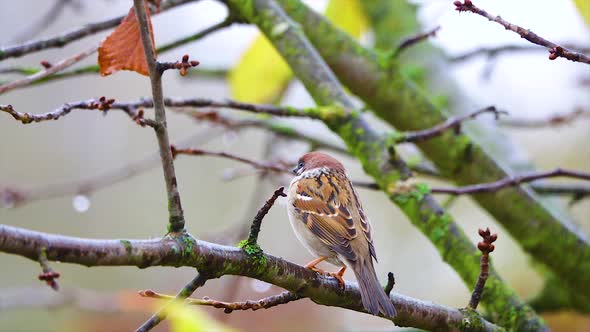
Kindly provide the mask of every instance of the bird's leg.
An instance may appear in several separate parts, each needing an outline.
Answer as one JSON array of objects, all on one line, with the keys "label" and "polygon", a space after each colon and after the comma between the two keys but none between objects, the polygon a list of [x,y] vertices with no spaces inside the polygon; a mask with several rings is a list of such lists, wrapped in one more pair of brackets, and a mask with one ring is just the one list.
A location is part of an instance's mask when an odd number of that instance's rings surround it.
[{"label": "bird's leg", "polygon": [[340,285],[344,290],[345,286],[345,282],[343,278],[343,275],[347,268],[347,266],[345,265],[337,272],[331,272],[327,274],[335,278],[336,278]]},{"label": "bird's leg", "polygon": [[345,286],[345,282],[343,278],[343,275],[348,267],[345,265],[337,272],[327,272],[315,266],[318,264],[328,258],[328,257],[324,256],[320,256],[312,261],[305,265],[305,268],[307,268],[318,273],[336,278],[341,287],[344,288]]},{"label": "bird's leg", "polygon": [[325,256],[321,256],[311,261],[305,265],[305,269],[306,268],[316,272],[323,274],[326,272],[315,266],[329,257]]}]

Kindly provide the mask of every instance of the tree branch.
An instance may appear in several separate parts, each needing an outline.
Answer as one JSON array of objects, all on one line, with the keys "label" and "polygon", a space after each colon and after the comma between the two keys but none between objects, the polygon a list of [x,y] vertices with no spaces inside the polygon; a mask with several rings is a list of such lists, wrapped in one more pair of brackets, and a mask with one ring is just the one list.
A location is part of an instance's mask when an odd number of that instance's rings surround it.
[{"label": "tree branch", "polygon": [[[187,299],[184,304],[193,305],[212,306],[212,307],[224,309],[224,312],[228,314],[236,310],[250,310],[255,311],[261,309],[268,309],[272,307],[298,300],[303,298],[289,291],[284,291],[282,293],[257,300],[249,300],[242,302],[224,302],[215,300],[205,297],[202,299]],[[172,300],[174,297],[168,295],[157,293],[151,290],[140,291],[140,296],[151,298]]]},{"label": "tree branch", "polygon": [[197,156],[212,156],[224,158],[236,161],[247,164],[257,169],[268,171],[285,173],[289,173],[289,170],[285,167],[275,164],[260,162],[249,159],[225,152],[210,151],[202,149],[190,149],[192,148],[179,149],[173,146],[171,148],[173,156],[175,157],[180,154],[186,155]]},{"label": "tree branch", "polygon": [[468,120],[474,119],[480,115],[486,113],[493,113],[496,120],[503,114],[509,114],[506,112],[497,110],[495,106],[489,106],[485,108],[462,116],[449,118],[445,122],[430,128],[418,131],[403,133],[401,137],[395,139],[399,143],[410,142],[415,143],[427,140],[440,135],[447,130],[452,129],[459,134],[462,123]]},{"label": "tree branch", "polygon": [[549,49],[549,59],[554,60],[558,57],[562,57],[575,62],[580,62],[590,64],[590,57],[583,54],[572,51],[564,47],[547,40],[536,34],[530,30],[521,27],[506,21],[499,16],[494,16],[486,12],[486,11],[475,6],[471,0],[466,0],[464,1],[455,1],[454,4],[457,11],[461,12],[465,11],[475,13],[501,25],[507,30],[513,31],[518,34],[523,38],[534,44],[543,46]]},{"label": "tree branch", "polygon": [[159,147],[168,200],[169,219],[168,232],[180,232],[184,231],[185,220],[180,198],[170,145],[167,128],[166,115],[165,111],[162,84],[162,71],[159,67],[152,42],[144,0],[134,0],[134,6],[139,25],[142,42],[145,55],[149,71],[155,114],[156,127],[154,127]]},{"label": "tree branch", "polygon": [[59,118],[68,114],[73,110],[97,110],[105,113],[113,109],[123,110],[130,118],[140,125],[143,126],[147,125],[155,128],[157,124],[154,120],[143,118],[143,111],[133,104],[123,104],[115,103],[115,99],[108,99],[104,96],[97,99],[92,99],[84,101],[79,101],[65,104],[53,111],[40,114],[33,114],[26,112],[22,113],[15,110],[12,105],[0,105],[0,111],[10,114],[15,120],[19,121],[23,124],[27,124],[52,120],[58,120]]},{"label": "tree branch", "polygon": [[222,21],[186,37],[176,40],[159,48],[158,49],[158,53],[163,53],[181,46],[201,39],[211,34],[228,27],[235,23],[233,17],[229,16],[224,20]]},{"label": "tree branch", "polygon": [[471,185],[457,188],[432,188],[430,192],[439,194],[460,195],[482,193],[493,193],[499,190],[520,185],[520,184],[553,177],[567,177],[590,181],[590,173],[589,173],[558,168],[554,170],[543,172],[532,172],[510,177],[504,178],[495,182]]},{"label": "tree branch", "polygon": [[586,118],[590,119],[590,111],[580,107],[568,113],[558,114],[552,115],[546,118],[538,119],[520,119],[510,118],[504,119],[500,121],[500,125],[507,127],[524,128],[534,129],[536,128],[557,127],[571,124],[579,119]]},{"label": "tree branch", "polygon": [[[80,39],[117,26],[122,21],[125,16],[120,16],[115,18],[110,19],[99,22],[89,24],[66,33],[50,38],[27,42],[22,44],[15,45],[0,49],[0,61],[1,61],[7,58],[18,57],[31,53],[51,48],[55,48],[62,47],[72,42]],[[199,0],[171,0],[163,2],[160,8],[162,12],[180,5]]]},{"label": "tree branch", "polygon": [[[519,53],[526,52],[541,51],[545,49],[532,45],[502,45],[504,46],[492,47],[483,47],[475,49],[466,53],[448,57],[447,60],[452,63],[458,63],[480,56],[495,57],[501,55],[505,53]],[[570,44],[565,43],[564,46],[569,49],[577,49],[581,52],[590,53],[590,48],[578,45]]]},{"label": "tree branch", "polygon": [[[70,102],[65,104],[53,111],[40,114],[22,113],[15,111],[11,105],[0,105],[0,111],[8,113],[24,124],[52,120],[56,120],[68,114],[74,109],[106,111],[116,109],[124,111],[134,120],[138,115],[137,110],[144,107],[149,108],[154,107],[153,99],[147,98],[138,101],[128,102],[117,102],[113,99],[107,99],[108,105],[105,104],[104,96],[100,98],[82,101]],[[244,103],[230,100],[222,101],[215,101],[210,99],[200,98],[188,98],[182,99],[164,98],[164,106],[173,107],[188,107],[203,108],[207,107],[218,108],[230,108],[255,113],[289,117],[301,117],[318,118],[322,116],[329,116],[330,109],[314,108],[298,109],[291,107],[285,107]],[[157,122],[153,122],[153,120],[143,119],[144,123],[153,127],[157,126]]]},{"label": "tree branch", "polygon": [[68,58],[64,59],[57,63],[44,70],[34,74],[21,79],[6,83],[7,84],[0,85],[0,95],[11,90],[22,87],[27,86],[33,83],[49,76],[73,65],[77,63],[96,52],[97,48],[93,46],[93,47],[72,56]]},{"label": "tree branch", "polygon": [[260,232],[262,220],[266,215],[275,202],[278,197],[284,197],[288,196],[284,192],[284,187],[279,187],[260,209],[254,218],[251,225],[249,234],[243,247],[250,246],[258,246],[258,237]]},{"label": "tree branch", "polygon": [[406,49],[431,37],[434,37],[441,27],[437,26],[431,30],[413,35],[414,36],[407,37],[400,41],[396,49],[393,54],[394,57],[399,55],[399,54]]},{"label": "tree branch", "polygon": [[[354,282],[347,282],[344,291],[335,280],[271,255],[263,254],[260,259],[254,259],[241,249],[195,240],[187,234],[171,234],[163,239],[139,240],[97,240],[48,234],[4,225],[0,225],[0,251],[37,260],[39,248],[45,247],[48,260],[92,266],[136,266],[142,268],[153,266],[190,266],[202,271],[207,271],[209,277],[213,278],[225,275],[240,275],[258,279],[282,287],[303,297],[308,297],[319,304],[344,308],[364,312],[358,287]],[[398,313],[393,322],[401,326],[409,326],[430,330],[442,329],[451,331],[460,329],[466,316],[458,310],[415,299],[396,293],[391,296]],[[501,329],[482,319],[478,325],[478,331],[492,331]]]}]

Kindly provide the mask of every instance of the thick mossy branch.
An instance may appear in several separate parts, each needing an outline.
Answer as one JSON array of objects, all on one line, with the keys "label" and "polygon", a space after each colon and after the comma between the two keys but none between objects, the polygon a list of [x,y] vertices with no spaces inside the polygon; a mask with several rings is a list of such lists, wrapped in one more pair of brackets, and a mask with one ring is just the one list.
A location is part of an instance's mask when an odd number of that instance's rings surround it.
[{"label": "thick mossy branch", "polygon": [[[91,266],[136,266],[140,268],[155,266],[188,266],[207,273],[206,278],[213,278],[225,275],[239,275],[258,279],[286,289],[300,296],[309,298],[319,304],[339,307],[361,312],[365,312],[357,285],[352,282],[348,282],[345,289],[341,288],[337,281],[333,278],[321,275],[303,267],[274,256],[263,254],[264,260],[253,261],[242,249],[195,240],[188,235],[170,236],[161,239],[139,240],[99,240],[48,234],[4,225],[0,225],[0,252],[19,255],[37,261],[41,248],[45,248],[47,260]],[[466,317],[458,310],[410,298],[397,293],[390,295],[399,315],[392,321],[398,325],[430,330],[443,330],[460,331],[458,327]],[[497,331],[502,329],[487,321],[483,327],[473,331]]]},{"label": "thick mossy branch", "polygon": [[[474,285],[479,275],[479,254],[477,250],[452,219],[421,186],[409,186],[409,191],[401,192],[390,189],[398,187],[399,182],[410,182],[412,174],[409,168],[396,152],[390,135],[384,137],[375,131],[354,108],[352,103],[337,80],[317,52],[309,43],[299,27],[306,29],[309,22],[301,22],[301,26],[293,23],[272,0],[258,0],[246,2],[234,0],[227,2],[231,11],[257,25],[282,55],[305,86],[319,106],[329,106],[332,110],[329,114],[344,114],[344,116],[321,118],[326,125],[344,140],[353,156],[360,160],[366,172],[373,177],[379,186],[387,192],[391,200],[397,204],[413,223],[421,229],[435,245],[445,260],[457,270],[467,284]],[[532,309],[522,302],[512,289],[500,280],[497,274],[492,269],[489,282],[489,291],[484,295],[483,302],[500,324],[523,330],[543,330],[545,326]],[[334,110],[341,107],[340,113]]]},{"label": "thick mossy branch", "polygon": [[[368,104],[382,119],[403,131],[415,131],[432,127],[447,120],[446,114],[438,108],[410,81],[402,73],[396,60],[363,48],[347,34],[337,29],[322,17],[297,0],[277,0],[290,16],[297,21],[311,42],[316,46],[327,63],[345,85]],[[560,278],[569,289],[590,298],[590,245],[587,239],[567,225],[568,221],[547,206],[527,187],[521,186],[495,193],[478,195],[475,200],[501,223],[524,249],[538,261],[544,264]],[[437,137],[417,144],[428,158],[434,162],[443,175],[462,185],[491,182],[509,176],[510,172],[495,159],[467,133],[458,134],[447,132]],[[576,252],[576,259],[563,256]]]},{"label": "thick mossy branch", "polygon": [[586,314],[590,314],[590,301],[585,297],[575,293],[569,292],[567,290],[559,279],[554,276],[549,274],[546,278],[545,285],[538,295],[533,298],[529,303],[537,312],[558,312],[566,310],[571,310]]}]

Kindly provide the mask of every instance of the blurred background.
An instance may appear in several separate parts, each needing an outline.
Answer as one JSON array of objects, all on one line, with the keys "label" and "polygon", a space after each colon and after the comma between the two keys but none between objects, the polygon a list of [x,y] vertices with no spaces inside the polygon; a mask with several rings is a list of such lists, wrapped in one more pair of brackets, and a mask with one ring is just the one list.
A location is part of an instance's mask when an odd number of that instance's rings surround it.
[{"label": "blurred background", "polygon": [[[40,199],[20,206],[0,208],[0,223],[39,231],[91,238],[147,238],[163,236],[167,217],[165,192],[159,160],[154,159],[157,145],[152,130],[139,127],[118,110],[103,116],[92,111],[75,111],[60,120],[23,126],[6,114],[0,114],[0,187],[33,191],[51,184],[71,183],[114,172],[129,165],[141,165],[144,170],[90,194]],[[0,331],[132,331],[158,307],[157,303],[137,297],[136,291],[149,288],[172,295],[195,276],[194,269],[110,267],[88,268],[55,262],[52,267],[61,274],[59,295],[37,280],[40,264],[15,256],[0,253]],[[590,107],[590,67],[564,60],[548,61],[546,50],[503,54],[491,59],[483,56],[441,65],[454,78],[464,111],[495,105],[515,118],[539,119]],[[181,157],[175,164],[189,232],[198,238],[235,245],[255,213],[276,187],[289,184],[289,176],[260,176],[246,166],[224,159],[205,157]],[[379,192],[357,189],[373,225],[379,261],[376,270],[384,283],[389,270],[396,274],[395,292],[453,307],[466,306],[473,285],[466,286],[451,268],[442,262],[434,246]],[[387,321],[351,311],[315,305],[307,299],[270,309],[224,314],[220,309],[196,308],[210,318],[238,331],[394,331],[394,327]],[[66,102],[106,96],[124,102],[150,95],[149,80],[135,73],[122,71],[105,78],[92,74],[19,89],[0,95],[0,104],[12,104],[17,111],[35,113],[49,112]],[[194,121],[181,114],[167,112],[171,140],[180,146],[225,151],[258,160],[271,160],[292,163],[310,146],[285,140],[261,129],[229,130]],[[92,22],[128,13],[131,0],[69,1],[42,31],[27,37],[31,26],[58,1],[37,1],[0,2],[0,45],[5,46],[27,39],[53,36]],[[568,125],[528,129],[499,127],[520,149],[505,158],[532,161],[538,169],[547,170],[560,167],[590,171],[590,119],[582,118]],[[426,0],[415,2],[423,29],[442,26],[431,42],[451,57],[482,47],[526,44],[516,35],[476,15],[456,13],[452,1]],[[590,47],[589,30],[572,1],[498,0],[478,0],[477,5],[553,41]],[[497,271],[525,299],[531,299],[544,285],[537,271],[509,234],[467,197],[460,197],[448,208],[475,244],[478,240],[477,228],[489,227],[499,235],[493,259]],[[256,27],[236,25],[161,55],[160,60],[177,61],[184,53],[201,62],[200,70],[231,71],[258,33]],[[153,17],[157,46],[224,20],[227,9],[215,1],[198,1]],[[264,221],[260,241],[263,250],[302,265],[313,258],[297,241],[288,222],[284,202],[280,199]],[[165,95],[172,97],[203,97],[219,100],[233,96],[223,75],[196,74],[185,77],[170,72],[163,76]],[[278,293],[281,289],[252,279],[225,277],[210,281],[193,295],[229,301],[255,299]],[[16,66],[38,67],[43,60],[53,63],[97,44],[108,34],[108,30],[66,46],[0,62],[0,69]],[[590,318],[569,311],[544,315],[551,327],[559,331],[589,331]],[[590,198],[569,205],[567,196],[554,202],[564,206],[583,233],[590,233]],[[291,83],[280,101],[282,105],[310,106],[314,103],[299,82]],[[306,120],[291,120],[292,125],[336,144],[342,144],[322,125]],[[338,154],[354,180],[368,180],[357,161]],[[320,12],[328,1],[305,1]],[[21,77],[15,74],[0,74],[2,83]],[[368,46],[374,40],[370,31],[360,38]],[[95,54],[78,66],[97,63]],[[168,331],[167,322],[154,331]]]}]

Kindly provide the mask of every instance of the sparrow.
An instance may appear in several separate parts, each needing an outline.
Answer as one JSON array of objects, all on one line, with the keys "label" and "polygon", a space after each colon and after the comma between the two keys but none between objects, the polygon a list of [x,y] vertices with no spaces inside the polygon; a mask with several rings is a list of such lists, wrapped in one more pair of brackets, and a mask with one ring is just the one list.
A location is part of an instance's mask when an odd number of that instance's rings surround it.
[{"label": "sparrow", "polygon": [[[345,284],[343,276],[347,266],[352,269],[358,282],[363,305],[368,312],[377,315],[381,312],[386,316],[393,318],[396,314],[395,308],[379,282],[373,264],[373,259],[377,260],[371,233],[371,226],[363,210],[361,203],[343,166],[338,160],[324,153],[318,152],[311,152],[302,156],[293,171],[296,176],[290,183],[287,199],[288,216],[293,229],[300,242],[317,258],[308,263],[305,267],[320,273],[335,277],[343,288]],[[315,266],[322,261],[341,267],[339,271],[327,273]]]}]

